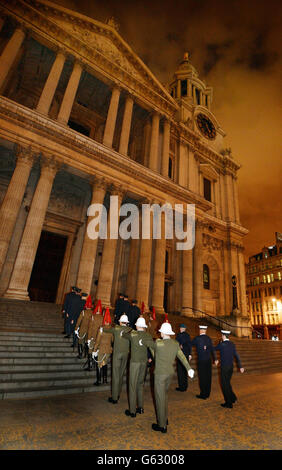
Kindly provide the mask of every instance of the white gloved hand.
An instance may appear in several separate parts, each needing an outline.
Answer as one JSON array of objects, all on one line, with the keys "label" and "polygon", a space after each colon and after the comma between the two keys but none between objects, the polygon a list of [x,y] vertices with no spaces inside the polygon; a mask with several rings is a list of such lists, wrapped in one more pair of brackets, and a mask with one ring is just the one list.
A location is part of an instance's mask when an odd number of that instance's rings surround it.
[{"label": "white gloved hand", "polygon": [[100,327],[100,333],[103,333],[103,327]]},{"label": "white gloved hand", "polygon": [[188,376],[192,379],[194,377],[195,371],[192,369],[191,368],[188,372]]},{"label": "white gloved hand", "polygon": [[75,332],[76,335],[78,336],[79,329],[76,329]]},{"label": "white gloved hand", "polygon": [[97,349],[97,351],[92,353],[92,356],[93,358],[98,356],[99,349],[98,351]]},{"label": "white gloved hand", "polygon": [[90,346],[91,340],[88,340],[87,342],[88,348]]}]

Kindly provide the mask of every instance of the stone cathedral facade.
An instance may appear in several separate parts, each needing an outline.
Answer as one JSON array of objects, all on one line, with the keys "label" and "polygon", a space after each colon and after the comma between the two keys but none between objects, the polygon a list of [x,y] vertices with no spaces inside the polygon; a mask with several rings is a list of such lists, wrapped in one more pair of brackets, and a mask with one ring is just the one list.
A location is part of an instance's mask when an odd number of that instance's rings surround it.
[{"label": "stone cathedral facade", "polygon": [[[122,291],[146,305],[154,305],[157,312],[179,312],[187,316],[198,310],[221,317],[231,317],[238,323],[247,322],[243,239],[247,231],[240,223],[237,186],[237,173],[240,167],[224,145],[225,134],[212,111],[212,89],[201,80],[186,53],[168,86],[163,86],[121,36],[114,19],[102,23],[44,0],[1,0],[0,8],[0,297],[13,299],[62,303],[66,291],[75,284],[106,305],[113,305],[118,292]],[[174,240],[90,240],[87,234],[87,209],[91,203],[109,204],[109,195],[117,195],[119,203],[128,202],[138,205],[145,203],[196,204],[196,242],[193,250],[177,251]],[[234,311],[231,276],[236,276],[238,306]]]}]

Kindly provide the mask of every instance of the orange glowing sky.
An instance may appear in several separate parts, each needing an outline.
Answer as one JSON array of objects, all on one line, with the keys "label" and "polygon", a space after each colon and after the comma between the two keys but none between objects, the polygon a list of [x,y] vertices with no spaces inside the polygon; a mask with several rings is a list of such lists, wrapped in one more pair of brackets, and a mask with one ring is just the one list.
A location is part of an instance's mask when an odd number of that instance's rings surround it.
[{"label": "orange glowing sky", "polygon": [[67,7],[98,20],[103,21],[112,16],[119,22],[121,35],[162,83],[168,83],[185,51],[189,51],[192,64],[196,67],[201,78],[209,85],[213,87],[214,97],[212,110],[226,133],[226,147],[231,147],[233,155],[242,166],[238,176],[241,219],[243,225],[250,231],[245,239],[246,257],[259,252],[264,245],[273,245],[276,231],[282,231],[281,183],[282,179],[281,138],[281,49],[282,3],[276,0],[177,0],[173,1],[151,0],[107,0],[103,2],[99,0],[55,0],[54,3]]}]

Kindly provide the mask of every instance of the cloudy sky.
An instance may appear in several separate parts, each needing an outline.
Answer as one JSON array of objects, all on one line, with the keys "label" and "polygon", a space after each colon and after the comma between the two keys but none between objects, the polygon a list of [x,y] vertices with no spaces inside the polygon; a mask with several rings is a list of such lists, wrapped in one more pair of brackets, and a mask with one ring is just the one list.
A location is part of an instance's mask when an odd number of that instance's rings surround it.
[{"label": "cloudy sky", "polygon": [[262,246],[274,244],[275,231],[282,231],[282,205],[281,188],[282,184],[281,131],[281,81],[282,59],[281,49],[282,3],[278,0],[107,0],[52,0],[56,3],[102,21],[113,15],[120,24],[120,33],[123,37],[162,83],[168,83],[185,51],[190,53],[191,61],[207,84],[213,87],[214,97],[212,109],[226,133],[226,147],[230,146],[236,159],[242,166],[239,172],[239,189],[241,221],[250,231],[245,239],[246,257],[261,250]]}]

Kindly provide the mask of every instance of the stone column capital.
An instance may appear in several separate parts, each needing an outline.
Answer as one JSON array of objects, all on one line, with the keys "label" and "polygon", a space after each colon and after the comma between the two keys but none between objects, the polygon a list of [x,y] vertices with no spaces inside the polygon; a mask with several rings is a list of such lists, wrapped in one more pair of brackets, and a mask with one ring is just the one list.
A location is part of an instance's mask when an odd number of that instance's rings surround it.
[{"label": "stone column capital", "polygon": [[55,156],[56,155],[50,154],[41,154],[41,172],[44,171],[48,172],[55,175],[62,167],[62,162],[58,161]]},{"label": "stone column capital", "polygon": [[124,91],[124,89],[121,84],[117,83],[116,84],[115,82],[111,84],[110,87],[111,91],[114,92],[115,90],[120,92]]},{"label": "stone column capital", "polygon": [[154,109],[149,113],[149,116],[153,119],[155,117],[159,118],[159,120],[162,116],[160,112]]},{"label": "stone column capital", "polygon": [[57,43],[54,47],[54,52],[58,55],[60,54],[64,56],[65,58],[66,59],[70,54],[66,48],[65,47],[58,44]]},{"label": "stone column capital", "polygon": [[104,189],[106,192],[109,186],[109,181],[105,178],[103,177],[91,176],[89,181],[93,191],[98,188],[100,189]]},{"label": "stone column capital", "polygon": [[37,157],[35,152],[32,150],[31,146],[26,147],[19,145],[17,145],[16,148],[16,153],[17,163],[22,163],[27,165],[31,167],[36,158]]},{"label": "stone column capital", "polygon": [[129,102],[129,100],[134,102],[134,97],[130,91],[126,89],[124,89],[122,90],[124,94],[125,100],[128,100]]},{"label": "stone column capital", "polygon": [[125,188],[121,185],[115,183],[111,185],[111,195],[116,195],[122,200],[126,193],[126,188]]}]

